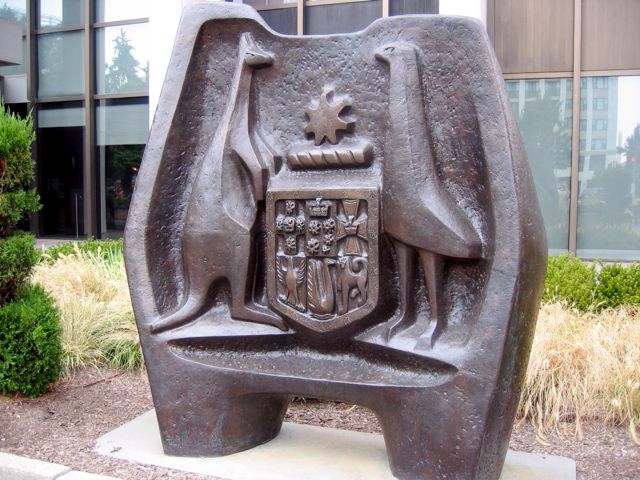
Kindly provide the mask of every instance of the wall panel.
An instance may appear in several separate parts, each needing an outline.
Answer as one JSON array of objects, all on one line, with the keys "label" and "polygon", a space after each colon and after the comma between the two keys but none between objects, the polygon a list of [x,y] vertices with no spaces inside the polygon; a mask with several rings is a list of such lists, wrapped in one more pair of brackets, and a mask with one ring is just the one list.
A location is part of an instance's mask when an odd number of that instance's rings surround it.
[{"label": "wall panel", "polygon": [[495,0],[494,17],[494,47],[504,73],[551,72],[567,72],[573,69],[573,0]]},{"label": "wall panel", "polygon": [[583,0],[582,9],[582,43],[581,56],[582,70],[609,70],[640,69],[640,0]]}]

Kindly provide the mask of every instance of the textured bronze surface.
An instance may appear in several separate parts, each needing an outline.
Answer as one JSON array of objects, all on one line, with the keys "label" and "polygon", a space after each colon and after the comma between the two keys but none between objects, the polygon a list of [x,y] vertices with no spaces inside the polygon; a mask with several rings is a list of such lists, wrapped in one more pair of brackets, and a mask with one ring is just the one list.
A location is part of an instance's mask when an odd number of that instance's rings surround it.
[{"label": "textured bronze surface", "polygon": [[291,394],[351,402],[372,409],[381,421],[392,471],[400,479],[497,479],[501,471],[529,354],[545,266],[546,241],[531,177],[493,53],[481,24],[460,17],[418,16],[382,19],[356,34],[318,37],[285,37],[272,32],[251,8],[233,4],[202,3],[185,8],[137,183],[125,234],[125,252],[133,302],[165,452],[174,455],[226,455],[264,443],[278,434]]}]

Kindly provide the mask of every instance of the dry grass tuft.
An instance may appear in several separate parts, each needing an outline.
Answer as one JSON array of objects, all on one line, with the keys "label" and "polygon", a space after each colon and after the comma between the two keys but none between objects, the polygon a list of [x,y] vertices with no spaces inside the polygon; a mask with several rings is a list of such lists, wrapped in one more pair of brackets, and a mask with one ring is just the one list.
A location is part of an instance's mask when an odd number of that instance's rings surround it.
[{"label": "dry grass tuft", "polygon": [[41,262],[34,270],[32,281],[41,284],[49,294],[53,296],[61,312],[62,341],[64,351],[63,364],[66,374],[76,367],[88,365],[127,369],[140,368],[143,363],[127,285],[122,252],[81,252],[76,246],[74,254],[60,256],[53,263]]},{"label": "dry grass tuft", "polygon": [[606,310],[597,314],[592,312],[582,313],[561,303],[546,303],[541,309],[519,412],[521,418],[530,420],[536,426],[541,440],[548,431],[558,432],[572,427],[578,437],[582,436],[581,424],[585,420],[597,420],[612,424],[626,424],[633,440],[640,445],[637,428],[640,423],[640,307],[622,307]]}]

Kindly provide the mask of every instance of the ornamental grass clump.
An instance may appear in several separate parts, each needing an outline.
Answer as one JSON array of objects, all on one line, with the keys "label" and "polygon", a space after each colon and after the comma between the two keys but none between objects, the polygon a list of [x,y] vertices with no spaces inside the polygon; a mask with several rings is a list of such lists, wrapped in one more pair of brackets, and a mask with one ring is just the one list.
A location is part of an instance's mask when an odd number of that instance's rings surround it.
[{"label": "ornamental grass clump", "polygon": [[83,251],[76,243],[73,253],[66,254],[55,251],[56,260],[52,260],[46,252],[43,256],[43,261],[35,267],[33,281],[42,284],[45,289],[55,300],[61,312],[63,367],[66,374],[75,368],[88,365],[129,370],[143,367],[143,360],[131,305],[121,249],[108,249],[104,251],[99,247],[94,251]]},{"label": "ornamental grass clump", "polygon": [[599,312],[589,311],[584,313],[561,303],[547,303],[542,306],[538,321],[524,389],[519,409],[519,416],[532,422],[537,428],[539,435],[543,438],[546,433],[572,429],[578,437],[582,437],[582,423],[587,420],[595,420],[617,425],[626,425],[633,440],[640,444],[638,429],[640,422],[640,306],[620,307]]}]

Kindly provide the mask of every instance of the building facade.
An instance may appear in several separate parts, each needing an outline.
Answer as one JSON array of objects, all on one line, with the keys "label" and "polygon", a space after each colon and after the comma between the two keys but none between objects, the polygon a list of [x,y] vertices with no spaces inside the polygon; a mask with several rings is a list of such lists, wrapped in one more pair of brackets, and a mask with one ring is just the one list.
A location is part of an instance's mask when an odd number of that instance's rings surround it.
[{"label": "building facade", "polygon": [[[356,31],[383,16],[410,14],[459,14],[477,17],[485,24],[503,70],[509,100],[520,126],[543,211],[551,253],[570,251],[586,259],[640,260],[640,51],[640,30],[635,27],[640,16],[640,2],[636,0],[244,0],[256,8],[273,30],[285,34],[324,34]],[[22,114],[33,108],[38,137],[35,153],[38,167],[38,187],[45,208],[31,220],[33,230],[40,236],[118,237],[122,232],[148,130],[167,66],[181,10],[190,0],[168,0],[155,3],[139,0],[0,0],[0,17],[23,24],[23,65],[0,68],[7,103]]]}]

